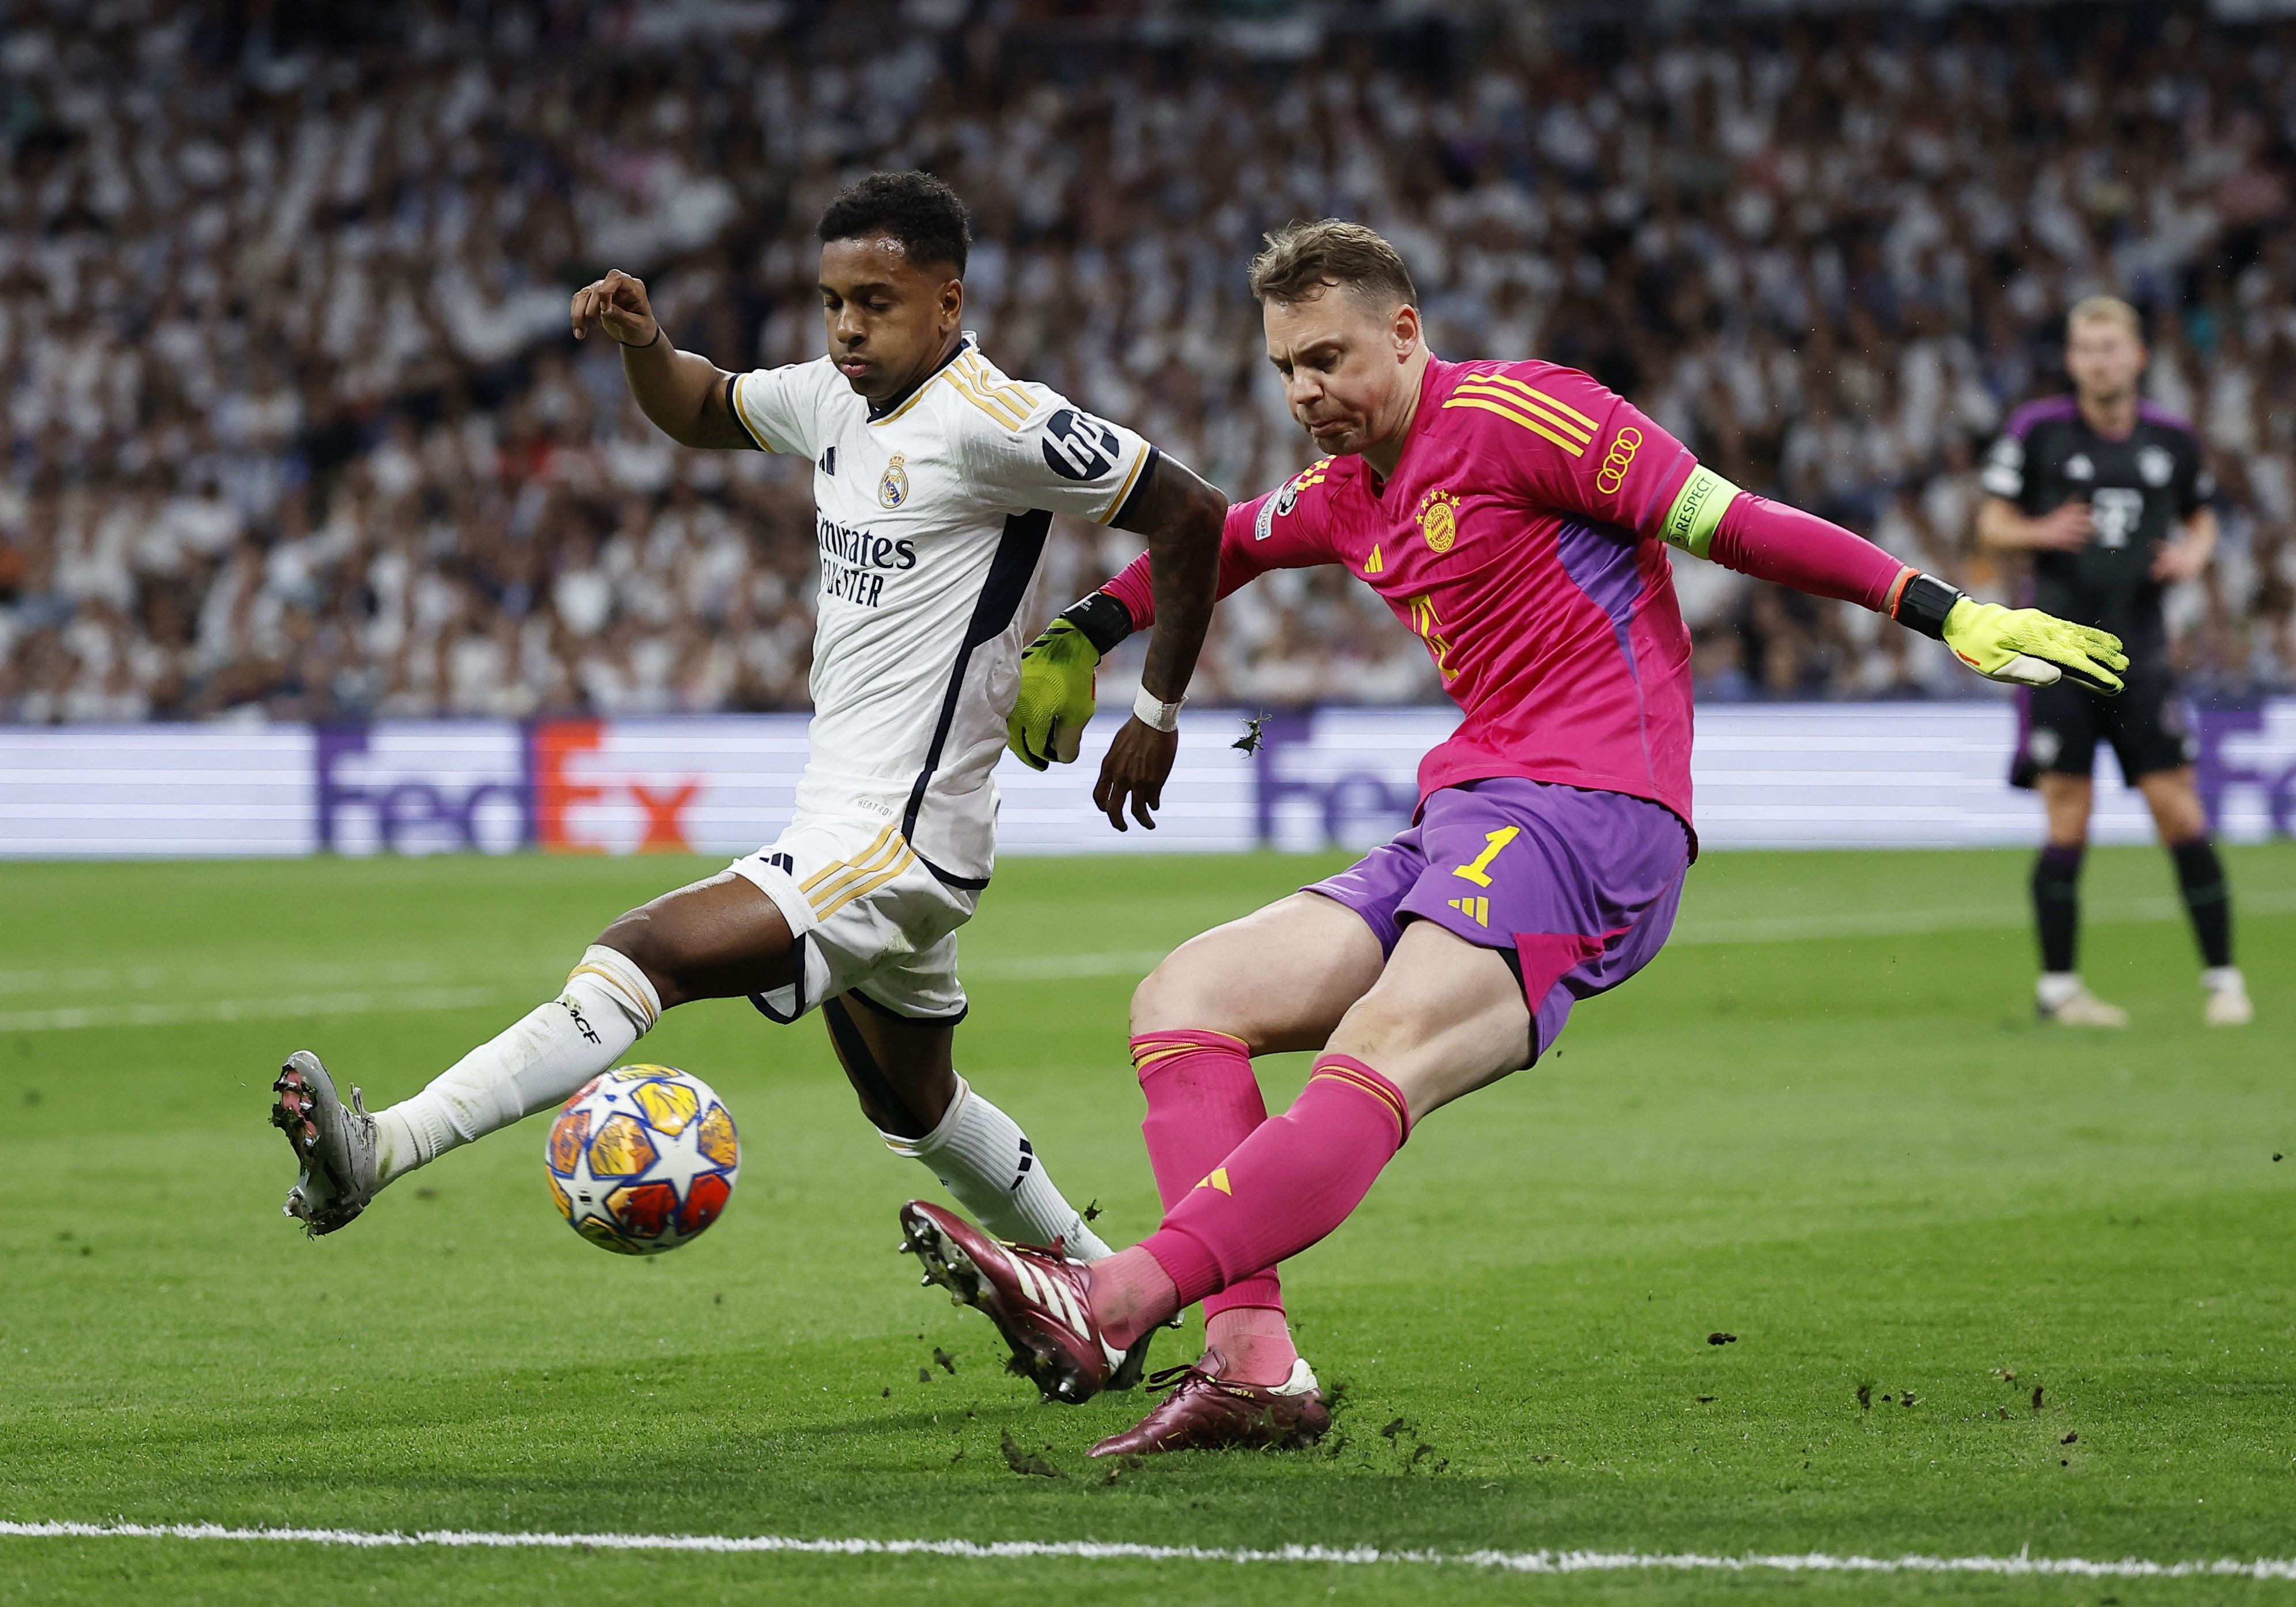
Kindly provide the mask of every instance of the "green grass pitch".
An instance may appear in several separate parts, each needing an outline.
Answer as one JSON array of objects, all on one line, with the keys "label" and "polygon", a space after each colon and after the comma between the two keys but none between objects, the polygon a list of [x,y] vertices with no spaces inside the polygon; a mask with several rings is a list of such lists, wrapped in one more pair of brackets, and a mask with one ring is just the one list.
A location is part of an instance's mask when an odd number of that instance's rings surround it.
[{"label": "green grass pitch", "polygon": [[[2116,1036],[2036,1027],[2021,854],[1713,855],[1695,869],[1675,944],[1624,990],[1586,1005],[1544,1064],[1429,1120],[1346,1227],[1286,1272],[1305,1349],[1341,1397],[1335,1442],[1307,1454],[1162,1458],[1109,1481],[1083,1450],[1138,1411],[1137,1395],[1050,1408],[1005,1375],[988,1325],[916,1284],[893,1214],[924,1176],[885,1152],[857,1114],[816,1024],[775,1029],[738,1002],[678,1010],[639,1052],[701,1073],[730,1100],[746,1149],[729,1212],[700,1244],[652,1261],[601,1254],[561,1224],[543,1186],[541,1119],[443,1160],[333,1239],[308,1243],[278,1211],[291,1166],[264,1114],[278,1061],[308,1044],[379,1103],[401,1096],[554,989],[586,939],[619,910],[709,867],[656,858],[6,866],[0,879],[0,1519],[323,1527],[1491,1548],[2185,1559],[2296,1554],[2296,844],[2229,853],[2259,1025],[2203,1029],[2191,945],[2156,851],[2095,853],[2084,970],[2137,1024]],[[955,1600],[1706,1600],[2296,1601],[2296,1582],[1624,1573],[1539,1578],[1453,1567],[345,1549],[298,1543],[0,1538],[0,1602]],[[1144,958],[1338,862],[1265,858],[1008,862],[964,943],[975,1004],[958,1064],[1029,1127],[1061,1183],[1123,1241],[1154,1223],[1123,1015]],[[1296,1059],[1264,1067],[1278,1109],[1304,1070]],[[1005,1438],[1059,1476],[1014,1472]]]}]

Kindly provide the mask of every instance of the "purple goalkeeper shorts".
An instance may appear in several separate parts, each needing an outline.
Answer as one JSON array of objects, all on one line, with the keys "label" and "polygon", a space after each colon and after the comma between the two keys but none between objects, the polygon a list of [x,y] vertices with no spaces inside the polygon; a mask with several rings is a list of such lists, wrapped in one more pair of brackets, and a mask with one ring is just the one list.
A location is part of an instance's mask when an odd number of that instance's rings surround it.
[{"label": "purple goalkeeper shorts", "polygon": [[1656,955],[1672,929],[1690,857],[1690,839],[1680,819],[1660,804],[1626,795],[1517,778],[1487,778],[1441,790],[1428,797],[1417,824],[1338,875],[1305,889],[1339,901],[1362,916],[1389,954],[1409,920],[1430,920],[1471,943],[1498,951],[1518,975],[1535,1021],[1534,1061],[1560,1034],[1573,1003],[1621,984]]}]

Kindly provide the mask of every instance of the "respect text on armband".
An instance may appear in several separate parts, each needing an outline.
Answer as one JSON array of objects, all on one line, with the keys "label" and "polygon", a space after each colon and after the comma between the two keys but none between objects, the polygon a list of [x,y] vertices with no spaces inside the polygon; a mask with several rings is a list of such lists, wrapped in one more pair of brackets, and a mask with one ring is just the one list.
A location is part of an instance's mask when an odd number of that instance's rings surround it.
[{"label": "respect text on armband", "polygon": [[1735,486],[1702,466],[1694,468],[1678,493],[1662,529],[1665,540],[1703,558],[1725,512],[1740,493]]},{"label": "respect text on armband", "polygon": [[1698,518],[1713,489],[1712,482],[1707,481],[1687,486],[1673,510],[1666,533],[1666,539],[1677,545],[1687,545]]}]

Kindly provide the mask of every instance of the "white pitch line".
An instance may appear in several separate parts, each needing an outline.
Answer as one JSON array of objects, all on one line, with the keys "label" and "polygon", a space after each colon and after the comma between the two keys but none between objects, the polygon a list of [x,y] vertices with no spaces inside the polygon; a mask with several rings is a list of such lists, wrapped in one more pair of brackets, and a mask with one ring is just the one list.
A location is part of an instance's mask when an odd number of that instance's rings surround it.
[{"label": "white pitch line", "polygon": [[1630,1571],[1928,1574],[2170,1578],[2202,1577],[2296,1580],[2296,1559],[2211,1559],[2169,1562],[2135,1558],[2111,1560],[2030,1555],[1946,1557],[1915,1554],[1884,1557],[1818,1553],[1721,1554],[1564,1550],[1456,1552],[1293,1545],[1274,1548],[1226,1548],[1083,1540],[1057,1542],[702,1535],[572,1534],[441,1530],[414,1532],[290,1528],[233,1528],[220,1525],[0,1521],[0,1537],[285,1542],[367,1548],[512,1549],[945,1557],[981,1560],[1064,1560],[1464,1567],[1534,1574]]},{"label": "white pitch line", "polygon": [[493,987],[416,988],[396,992],[362,991],[218,999],[181,1004],[160,1003],[0,1013],[0,1031],[25,1032],[134,1026],[153,1026],[464,1008],[494,1001],[503,990]]},{"label": "white pitch line", "polygon": [[446,983],[462,980],[433,960],[384,962],[364,961],[312,964],[174,965],[150,963],[119,966],[0,970],[0,995],[29,993],[50,996],[65,994],[139,992],[160,988],[214,990],[244,980],[252,970],[276,985],[318,990],[345,985]]}]

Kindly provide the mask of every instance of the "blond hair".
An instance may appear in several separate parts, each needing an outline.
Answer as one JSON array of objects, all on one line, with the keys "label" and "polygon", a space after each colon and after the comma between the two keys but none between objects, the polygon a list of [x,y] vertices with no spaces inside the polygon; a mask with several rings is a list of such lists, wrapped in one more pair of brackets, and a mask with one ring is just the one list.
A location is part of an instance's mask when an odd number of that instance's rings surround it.
[{"label": "blond hair", "polygon": [[2136,340],[2143,341],[2143,332],[2140,316],[2134,306],[2119,297],[2100,294],[2087,297],[2075,304],[2067,314],[2066,328],[2069,338],[2077,326],[2084,323],[2103,321],[2118,322]]},{"label": "blond hair", "polygon": [[1418,300],[1418,291],[1399,254],[1387,240],[1364,225],[1327,217],[1311,222],[1295,222],[1265,236],[1266,247],[1250,263],[1249,286],[1256,299],[1290,305],[1312,299],[1326,287],[1342,288],[1381,314]]}]

